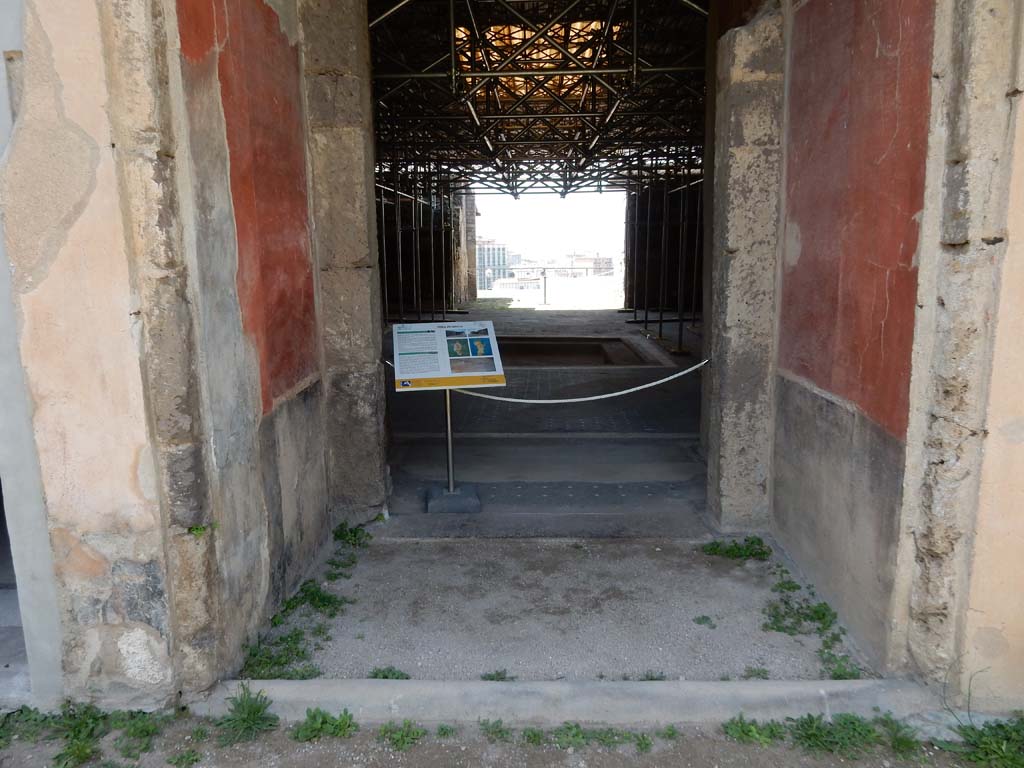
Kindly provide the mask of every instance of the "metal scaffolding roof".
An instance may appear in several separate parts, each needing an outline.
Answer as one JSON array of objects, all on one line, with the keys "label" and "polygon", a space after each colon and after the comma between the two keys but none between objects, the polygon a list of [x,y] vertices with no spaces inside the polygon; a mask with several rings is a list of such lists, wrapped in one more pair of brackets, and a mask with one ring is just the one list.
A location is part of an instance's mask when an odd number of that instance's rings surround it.
[{"label": "metal scaffolding roof", "polygon": [[565,194],[586,189],[620,187],[700,167],[705,115],[705,0],[369,0],[378,160],[381,172],[426,173],[445,177],[456,186],[476,186],[509,193],[554,192]]}]

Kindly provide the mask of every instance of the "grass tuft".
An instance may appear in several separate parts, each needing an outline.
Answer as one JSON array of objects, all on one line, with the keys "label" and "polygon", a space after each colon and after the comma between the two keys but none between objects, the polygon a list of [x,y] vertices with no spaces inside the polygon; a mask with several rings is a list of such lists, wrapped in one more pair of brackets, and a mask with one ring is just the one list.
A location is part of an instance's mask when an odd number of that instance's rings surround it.
[{"label": "grass tuft", "polygon": [[501,669],[491,672],[485,673],[480,676],[480,679],[486,681],[491,681],[502,682],[515,681],[517,677],[508,675],[507,669]]},{"label": "grass tuft", "polygon": [[168,758],[166,763],[177,768],[189,768],[199,763],[201,759],[200,754],[192,748],[178,753]]},{"label": "grass tuft", "polygon": [[350,526],[347,522],[343,522],[334,529],[333,534],[334,540],[347,544],[355,548],[367,548],[373,537],[363,526]]},{"label": "grass tuft", "polygon": [[702,546],[701,550],[704,554],[740,560],[746,560],[750,559],[762,561],[769,560],[773,550],[758,536],[749,536],[741,541],[736,540],[728,541],[716,540]]},{"label": "grass tuft", "polygon": [[410,675],[392,666],[385,667],[377,667],[371,670],[368,677],[372,679],[406,680],[410,679]]},{"label": "grass tuft", "polygon": [[301,742],[313,741],[324,736],[330,736],[340,738],[350,738],[359,730],[359,726],[350,712],[345,708],[336,718],[320,708],[315,708],[306,710],[306,719],[292,730],[292,739]]},{"label": "grass tuft", "polygon": [[534,727],[526,727],[521,732],[521,737],[522,741],[531,746],[542,746],[546,741],[546,734],[542,729]]},{"label": "grass tuft", "polygon": [[382,743],[388,743],[395,751],[407,751],[426,735],[427,731],[410,720],[404,720],[400,726],[392,721],[382,726],[377,732],[377,740]]},{"label": "grass tuft", "polygon": [[319,614],[332,618],[338,616],[343,610],[345,605],[353,603],[351,599],[338,596],[326,591],[315,580],[306,580],[300,587],[297,593],[289,599],[285,600],[282,606],[281,615],[287,616],[301,607],[306,607]]},{"label": "grass tuft", "polygon": [[980,726],[969,724],[960,725],[955,729],[963,740],[962,744],[941,743],[937,745],[943,750],[962,755],[967,761],[991,768],[1024,768],[1024,713],[1018,711],[1012,719],[987,722]]},{"label": "grass tuft", "polygon": [[219,733],[219,745],[224,746],[254,740],[264,733],[276,729],[279,723],[278,716],[269,712],[272,702],[262,690],[253,694],[247,683],[243,682],[234,696],[228,698],[229,712],[217,722]]},{"label": "grass tuft", "polygon": [[678,729],[673,725],[669,725],[654,734],[661,739],[671,741],[677,740],[681,735]]},{"label": "grass tuft", "polygon": [[723,731],[729,738],[740,743],[758,744],[762,746],[768,746],[786,738],[786,728],[784,724],[773,720],[762,722],[755,720],[746,720],[741,713],[723,724]]},{"label": "grass tuft", "polygon": [[810,754],[834,754],[849,759],[856,759],[864,755],[869,749],[880,743],[881,739],[872,722],[860,716],[847,713],[835,715],[831,721],[827,721],[822,715],[806,715],[800,718],[790,720],[790,733],[795,745],[800,746]]},{"label": "grass tuft", "polygon": [[454,738],[457,735],[458,731],[456,727],[448,724],[439,724],[435,733],[437,738],[442,739]]},{"label": "grass tuft", "polygon": [[651,670],[646,670],[639,679],[642,681],[663,681],[667,680],[665,672]]},{"label": "grass tuft", "polygon": [[716,629],[717,625],[711,617],[707,615],[701,615],[693,618],[693,622],[698,625],[707,627],[710,629]]},{"label": "grass tuft", "polygon": [[741,676],[741,678],[747,680],[752,679],[769,680],[769,672],[766,668],[760,667],[755,667],[747,666],[744,672]]},{"label": "grass tuft", "polygon": [[243,678],[260,680],[267,679],[287,679],[300,680],[318,677],[321,673],[319,668],[308,662],[310,656],[302,629],[298,628],[274,640],[260,641],[246,647],[246,658],[240,674]]},{"label": "grass tuft", "polygon": [[479,727],[481,731],[490,743],[507,742],[512,740],[513,733],[511,729],[504,725],[502,720],[483,720],[479,721]]}]

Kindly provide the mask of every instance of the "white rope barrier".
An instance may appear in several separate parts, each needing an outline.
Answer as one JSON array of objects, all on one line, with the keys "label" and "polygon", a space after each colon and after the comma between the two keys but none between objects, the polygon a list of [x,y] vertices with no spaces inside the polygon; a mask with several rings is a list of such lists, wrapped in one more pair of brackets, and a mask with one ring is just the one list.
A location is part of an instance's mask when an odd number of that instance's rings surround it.
[{"label": "white rope barrier", "polygon": [[452,391],[465,395],[490,400],[504,402],[530,404],[563,404],[589,402],[623,396],[657,386],[682,377],[698,370],[708,364],[709,360],[705,359],[704,361],[685,370],[661,379],[635,387],[611,393],[586,397],[558,399],[523,399],[497,396],[486,394],[481,392],[454,388]]}]

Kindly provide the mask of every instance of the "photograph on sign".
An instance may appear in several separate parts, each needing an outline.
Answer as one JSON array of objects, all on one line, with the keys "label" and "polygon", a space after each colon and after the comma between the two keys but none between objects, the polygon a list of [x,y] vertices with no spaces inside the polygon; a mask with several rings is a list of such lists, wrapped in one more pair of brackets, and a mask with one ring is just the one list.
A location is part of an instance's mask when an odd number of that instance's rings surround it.
[{"label": "photograph on sign", "polygon": [[395,385],[397,391],[505,386],[506,381],[492,321],[465,321],[461,322],[401,324],[393,325]]}]

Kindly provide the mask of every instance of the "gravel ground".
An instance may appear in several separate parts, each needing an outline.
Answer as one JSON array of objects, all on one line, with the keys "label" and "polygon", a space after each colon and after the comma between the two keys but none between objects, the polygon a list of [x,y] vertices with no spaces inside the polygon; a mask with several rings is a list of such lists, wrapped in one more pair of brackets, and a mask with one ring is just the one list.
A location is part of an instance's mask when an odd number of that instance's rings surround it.
[{"label": "gravel ground", "polygon": [[[136,764],[140,768],[166,768],[168,757],[193,748],[200,756],[199,768],[379,768],[478,768],[483,765],[497,768],[615,768],[634,765],[643,768],[835,768],[852,764],[850,760],[831,756],[813,757],[783,745],[768,748],[732,743],[716,730],[681,729],[681,737],[674,741],[656,739],[651,753],[638,754],[633,746],[610,749],[595,747],[565,751],[552,747],[532,747],[521,743],[491,744],[481,737],[476,726],[462,728],[456,737],[442,741],[431,735],[403,753],[375,741],[375,729],[367,727],[349,740],[328,738],[301,744],[291,739],[285,727],[264,736],[258,741],[220,749],[212,738],[197,744],[188,737],[198,721],[187,719],[175,722],[156,741],[154,751],[143,755]],[[32,745],[15,743],[8,751],[0,751],[0,768],[42,768],[50,766],[59,746],[55,741]],[[895,768],[902,765],[960,768],[964,765],[928,747],[920,761],[902,762],[882,751],[854,762],[864,768]],[[97,761],[89,765],[129,766],[112,748],[112,735],[104,740],[104,758],[114,762]]]},{"label": "gravel ground", "polygon": [[[362,678],[374,667],[394,666],[419,679],[466,680],[500,669],[521,680],[639,679],[649,671],[674,679],[699,680],[739,679],[748,667],[765,668],[772,679],[817,679],[821,673],[817,638],[762,631],[763,606],[775,596],[770,562],[734,561],[703,555],[692,542],[676,540],[389,540],[379,538],[362,551],[350,579],[324,583],[327,589],[358,601],[328,623],[331,640],[321,640],[312,660],[330,678]],[[275,634],[300,626],[308,629],[322,620],[296,612]]]}]

